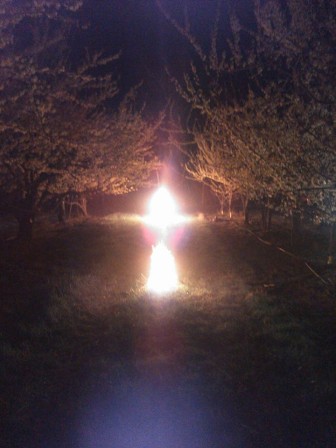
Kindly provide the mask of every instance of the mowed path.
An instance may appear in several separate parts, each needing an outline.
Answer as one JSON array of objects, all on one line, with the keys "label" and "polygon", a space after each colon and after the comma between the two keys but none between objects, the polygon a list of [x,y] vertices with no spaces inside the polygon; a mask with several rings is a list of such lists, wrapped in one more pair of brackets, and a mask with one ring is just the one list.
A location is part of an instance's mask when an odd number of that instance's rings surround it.
[{"label": "mowed path", "polygon": [[185,241],[178,250],[178,260],[180,260],[182,281],[185,277],[190,287],[199,285],[203,282],[208,291],[221,292],[228,291],[238,299],[244,298],[244,294],[248,294],[258,290],[266,289],[276,284],[285,283],[292,279],[304,279],[310,274],[303,262],[291,257],[280,251],[274,246],[264,244],[254,237],[241,225],[234,222],[211,223],[198,223],[185,230],[187,236]]},{"label": "mowed path", "polygon": [[182,288],[172,296],[158,297],[144,291],[153,238],[144,226],[135,220],[113,218],[109,220],[81,224],[72,228],[61,229],[47,238],[40,238],[19,253],[8,247],[8,256],[2,265],[10,275],[3,279],[4,303],[4,340],[2,346],[7,366],[2,373],[5,387],[3,396],[5,429],[3,446],[63,448],[175,448],[300,447],[331,446],[336,439],[333,427],[335,389],[331,382],[334,363],[332,332],[335,319],[324,309],[315,307],[293,286],[283,294],[270,294],[267,286],[275,280],[302,275],[302,266],[274,249],[263,245],[242,230],[229,223],[197,222],[174,231],[169,237],[169,243],[176,257]]}]

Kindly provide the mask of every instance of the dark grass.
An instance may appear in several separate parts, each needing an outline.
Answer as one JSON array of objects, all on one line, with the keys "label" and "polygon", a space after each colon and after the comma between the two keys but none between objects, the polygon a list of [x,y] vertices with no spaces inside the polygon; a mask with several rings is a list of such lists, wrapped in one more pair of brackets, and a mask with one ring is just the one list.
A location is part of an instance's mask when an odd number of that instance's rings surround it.
[{"label": "dark grass", "polygon": [[[36,448],[203,447],[336,447],[335,410],[336,388],[335,309],[332,287],[327,288],[304,270],[302,264],[258,242],[242,230],[227,223],[194,223],[176,231],[172,240],[183,285],[177,293],[160,300],[144,290],[149,263],[151,237],[135,217],[116,216],[110,219],[78,223],[72,227],[41,230],[34,241],[25,245],[12,241],[1,243],[1,419],[0,446]],[[267,288],[279,280],[281,287]]]}]

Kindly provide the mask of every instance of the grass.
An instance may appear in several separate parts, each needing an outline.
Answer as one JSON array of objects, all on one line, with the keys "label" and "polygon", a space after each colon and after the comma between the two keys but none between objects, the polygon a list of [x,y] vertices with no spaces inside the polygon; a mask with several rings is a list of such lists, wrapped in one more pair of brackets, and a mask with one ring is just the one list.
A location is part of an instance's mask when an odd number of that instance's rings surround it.
[{"label": "grass", "polygon": [[[0,348],[3,361],[0,368],[2,430],[0,434],[0,447],[92,448],[251,447],[334,447],[336,443],[335,412],[336,387],[335,314],[333,291],[302,271],[302,265],[269,247],[263,246],[243,231],[227,223],[196,222],[176,231],[170,242],[175,252],[182,284],[179,291],[161,300],[145,292],[152,238],[137,219],[121,215],[42,231],[34,241],[23,246],[14,241],[1,242],[1,333]],[[283,286],[274,290],[264,287],[280,278]]]}]

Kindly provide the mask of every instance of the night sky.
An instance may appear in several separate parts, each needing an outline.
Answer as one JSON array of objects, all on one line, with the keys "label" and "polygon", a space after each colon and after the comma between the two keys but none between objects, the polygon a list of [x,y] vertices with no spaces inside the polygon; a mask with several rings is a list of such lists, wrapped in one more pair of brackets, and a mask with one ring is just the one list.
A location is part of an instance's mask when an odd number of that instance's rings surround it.
[{"label": "night sky", "polygon": [[[179,78],[189,67],[191,58],[196,56],[186,41],[166,19],[158,8],[154,0],[86,0],[82,13],[83,21],[91,23],[84,37],[85,45],[93,49],[102,49],[111,53],[121,51],[120,61],[116,65],[116,73],[120,74],[120,88],[125,91],[142,81],[141,96],[153,111],[157,111],[163,106],[174,89],[166,73],[166,69],[175,76]],[[188,3],[193,32],[204,45],[209,44],[210,30],[213,24],[217,1],[194,0]],[[171,0],[165,4],[178,20],[183,20],[183,6],[181,1]],[[229,24],[222,24],[222,31],[226,29]]]}]

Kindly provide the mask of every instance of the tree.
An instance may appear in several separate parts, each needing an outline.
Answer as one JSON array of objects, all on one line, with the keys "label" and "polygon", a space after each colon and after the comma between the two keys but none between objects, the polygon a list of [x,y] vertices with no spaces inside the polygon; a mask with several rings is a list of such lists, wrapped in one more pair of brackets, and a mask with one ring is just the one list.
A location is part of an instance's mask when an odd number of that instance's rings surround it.
[{"label": "tree", "polygon": [[19,32],[6,48],[6,54],[11,55],[10,64],[3,63],[1,74],[2,83],[0,121],[1,142],[0,185],[2,207],[13,214],[19,222],[19,237],[30,238],[36,212],[51,195],[61,197],[71,192],[84,193],[92,191],[101,191],[117,194],[135,189],[147,181],[155,162],[152,147],[158,122],[150,123],[144,119],[142,110],[135,110],[134,89],[117,106],[110,103],[117,99],[118,86],[111,72],[111,65],[120,55],[105,57],[99,55],[71,58],[64,40],[65,30],[63,21],[57,22],[44,16],[40,17],[33,16],[20,23],[28,37],[28,45],[21,41]]},{"label": "tree", "polygon": [[66,13],[76,12],[81,8],[83,1],[81,0],[55,0],[51,2],[50,0],[18,1],[16,0],[2,0],[0,12],[0,49],[2,53],[1,63],[1,67],[11,62],[7,59],[3,59],[4,52],[12,47],[14,43],[16,31],[16,27],[20,25],[25,20],[32,18],[47,17],[54,20],[69,20],[69,15],[65,16]]},{"label": "tree", "polygon": [[252,198],[257,198],[269,207],[276,207],[288,213],[308,202],[315,205],[326,220],[334,216],[335,156],[334,138],[335,134],[335,60],[333,56],[335,45],[335,2],[320,0],[307,4],[303,0],[270,1],[254,1],[253,19],[246,23],[231,11],[231,38],[220,36],[220,25],[221,1],[217,2],[217,8],[209,46],[204,46],[192,32],[189,18],[182,21],[175,18],[159,3],[166,17],[191,45],[195,53],[190,72],[185,74],[182,81],[174,80],[177,90],[190,105],[195,114],[202,117],[202,136],[208,140],[205,159],[203,145],[196,155],[192,155],[192,165],[205,168],[223,180],[223,168],[218,173],[217,167],[227,167],[225,177],[233,177],[238,190]]},{"label": "tree", "polygon": [[278,1],[267,2],[263,4],[256,2],[256,18],[258,26],[258,38],[260,43],[260,53],[277,72],[280,81],[278,88],[287,104],[283,118],[289,128],[296,131],[300,136],[302,169],[303,179],[295,186],[298,196],[303,193],[311,204],[315,204],[321,218],[327,221],[335,221],[335,162],[336,150],[334,142],[336,135],[335,118],[336,98],[335,94],[336,88],[336,61],[333,53],[336,43],[336,4],[334,0],[327,1],[319,0],[307,3],[301,0],[286,0],[284,10],[282,4]]},{"label": "tree", "polygon": [[[185,7],[185,20],[180,22],[169,13],[162,3],[158,2],[160,9],[168,20],[189,43],[194,51],[195,57],[190,64],[190,73],[185,73],[182,80],[172,77],[178,93],[189,103],[197,124],[192,132],[198,149],[196,153],[191,152],[190,160],[185,169],[197,180],[207,184],[222,200],[226,195],[230,204],[233,193],[241,194],[246,212],[248,200],[264,193],[269,175],[262,173],[261,166],[265,164],[265,148],[258,144],[258,140],[249,132],[252,124],[251,106],[253,95],[248,94],[249,90],[244,77],[246,66],[241,54],[237,33],[233,33],[233,41],[221,42],[219,47],[220,10],[221,2],[218,0],[214,18],[214,23],[210,38],[209,44],[202,43],[193,33],[187,9]],[[237,88],[237,83],[243,83],[243,88]],[[236,24],[232,18],[232,26]],[[229,54],[224,51],[230,49]]]}]

